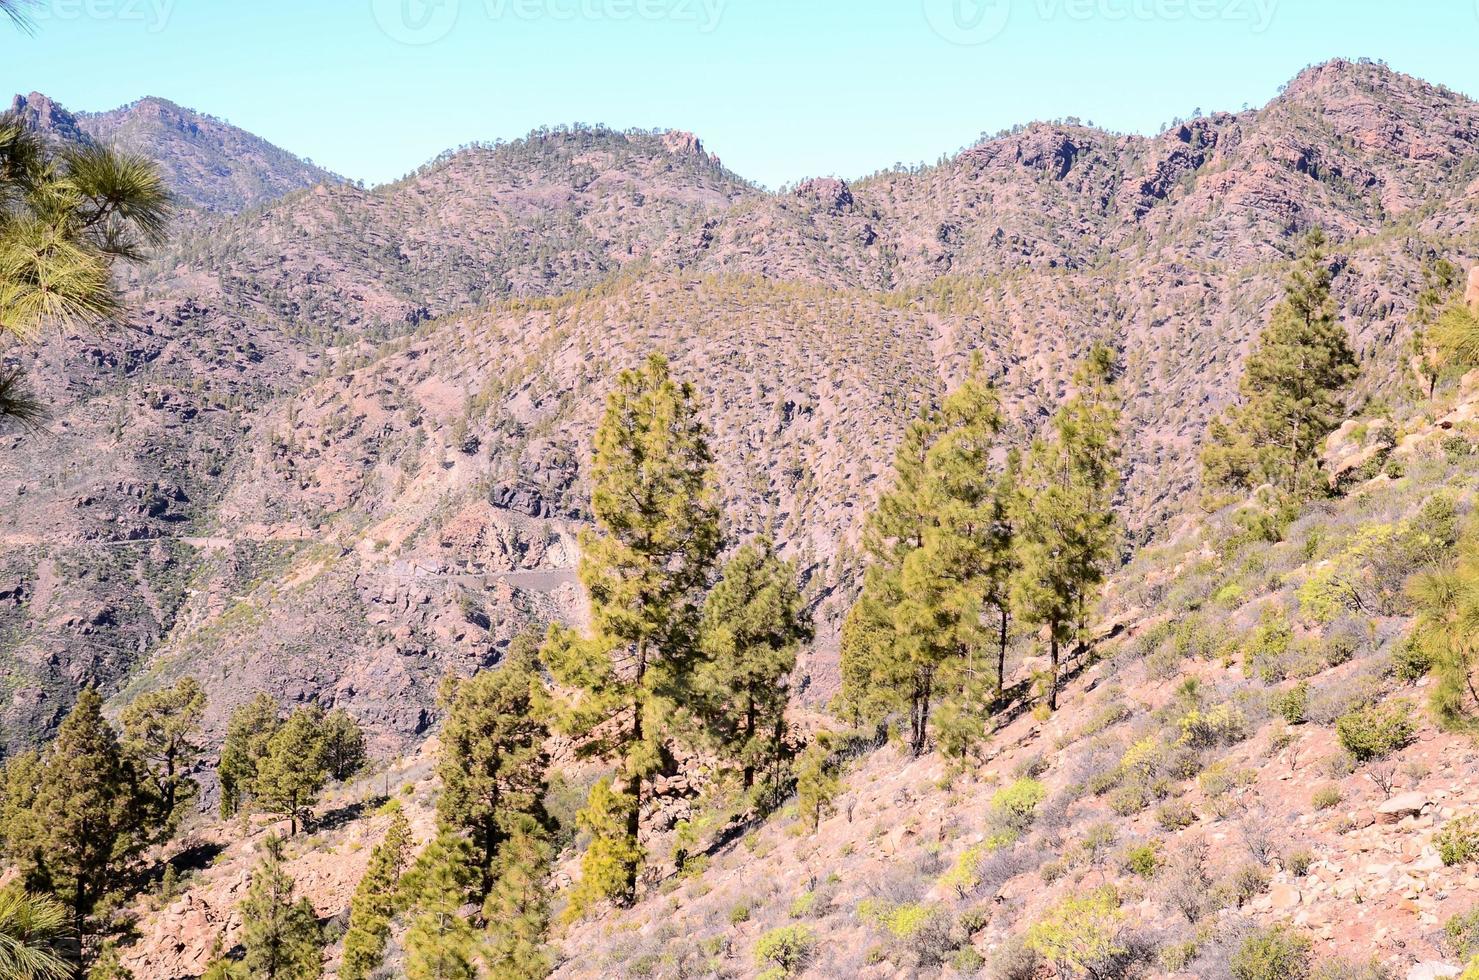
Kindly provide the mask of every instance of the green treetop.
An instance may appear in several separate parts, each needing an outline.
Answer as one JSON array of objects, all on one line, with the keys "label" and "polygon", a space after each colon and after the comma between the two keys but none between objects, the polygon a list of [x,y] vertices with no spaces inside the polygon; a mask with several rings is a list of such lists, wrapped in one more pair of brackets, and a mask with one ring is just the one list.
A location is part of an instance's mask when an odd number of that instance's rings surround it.
[{"label": "green treetop", "polygon": [[230,717],[219,760],[218,775],[221,788],[221,813],[223,817],[232,817],[252,794],[259,763],[267,754],[269,740],[282,724],[279,705],[270,695],[258,693],[246,704],[236,709]]},{"label": "green treetop", "polygon": [[90,687],[81,692],[75,706],[42,756],[23,755],[7,767],[6,798],[3,810],[9,821],[4,834],[8,860],[19,868],[28,887],[37,892],[55,895],[69,909],[73,933],[85,941],[92,932],[92,917],[104,898],[128,885],[144,850],[158,832],[150,819],[159,812],[132,757],[123,750],[116,732],[102,716],[102,698]]},{"label": "green treetop", "polygon": [[397,911],[400,880],[408,864],[412,842],[409,824],[403,812],[397,808],[384,839],[372,851],[368,866],[352,898],[348,928],[345,935],[342,961],[339,973],[340,980],[366,980],[382,963],[393,919]]},{"label": "green treetop", "polygon": [[456,833],[442,832],[424,850],[406,879],[413,919],[404,941],[406,952],[406,973],[410,980],[472,980],[476,977],[477,937],[470,923],[463,917],[461,910],[471,899],[474,874],[467,840]]},{"label": "green treetop", "polygon": [[295,885],[283,866],[283,842],[275,836],[269,836],[264,843],[262,860],[253,871],[247,895],[240,908],[243,927],[240,939],[245,951],[242,965],[249,980],[317,980],[323,970],[322,935],[313,905],[307,898],[294,900]]},{"label": "green treetop", "polygon": [[323,714],[318,708],[310,707],[296,710],[267,741],[265,756],[259,759],[253,790],[254,803],[260,810],[285,816],[290,820],[290,835],[296,834],[299,823],[308,817],[329,775],[323,752],[322,730]]},{"label": "green treetop", "polygon": [[202,756],[202,749],[198,741],[200,724],[206,707],[206,695],[195,678],[187,677],[178,681],[174,687],[148,693],[135,700],[121,714],[125,747],[146,764],[160,802],[163,825],[171,832],[198,795],[199,787],[190,774]]}]

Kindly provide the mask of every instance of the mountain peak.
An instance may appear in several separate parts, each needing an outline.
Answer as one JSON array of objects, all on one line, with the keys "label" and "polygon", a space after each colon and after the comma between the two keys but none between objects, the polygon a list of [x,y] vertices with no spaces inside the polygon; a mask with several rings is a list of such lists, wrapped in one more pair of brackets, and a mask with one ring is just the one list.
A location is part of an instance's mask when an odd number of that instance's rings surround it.
[{"label": "mountain peak", "polygon": [[45,94],[34,91],[26,95],[16,94],[12,101],[10,112],[21,119],[24,125],[38,132],[69,142],[87,142],[88,138],[81,127],[76,116]]}]

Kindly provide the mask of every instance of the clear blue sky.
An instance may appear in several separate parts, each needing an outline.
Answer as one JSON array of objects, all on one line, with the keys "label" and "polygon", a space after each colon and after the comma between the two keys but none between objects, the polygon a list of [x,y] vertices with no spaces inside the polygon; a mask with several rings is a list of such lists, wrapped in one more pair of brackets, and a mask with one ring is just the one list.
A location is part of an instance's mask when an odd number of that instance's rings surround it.
[{"label": "clear blue sky", "polygon": [[1371,57],[1467,93],[1479,93],[1479,0],[618,0],[41,0],[34,38],[0,27],[0,89],[43,91],[74,109],[105,109],[150,94],[215,114],[344,174],[374,183],[397,177],[447,148],[469,140],[517,137],[537,125],[578,121],[693,130],[737,172],[771,186],[816,174],[861,175],[897,162],[929,161],[1013,123],[1072,115],[1118,130],[1148,132],[1174,116],[1265,102],[1304,65],[1336,56]]}]

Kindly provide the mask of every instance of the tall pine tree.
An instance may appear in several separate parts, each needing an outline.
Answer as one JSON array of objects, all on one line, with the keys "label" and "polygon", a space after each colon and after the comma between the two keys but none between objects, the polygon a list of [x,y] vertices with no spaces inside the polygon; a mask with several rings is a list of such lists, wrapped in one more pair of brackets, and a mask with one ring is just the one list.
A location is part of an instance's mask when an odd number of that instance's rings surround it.
[{"label": "tall pine tree", "polygon": [[911,425],[896,458],[894,483],[869,521],[866,538],[872,562],[866,574],[863,593],[843,628],[843,706],[865,720],[907,712],[910,750],[919,755],[927,746],[934,704],[944,696],[944,747],[957,755],[977,738],[1000,680],[991,655],[1001,635],[986,620],[1005,607],[1005,584],[1011,564],[1010,522],[991,457],[1001,422],[996,396],[986,380],[982,359],[975,357],[967,375],[936,411]]},{"label": "tall pine tree", "polygon": [[1082,635],[1089,607],[1115,556],[1118,542],[1118,525],[1111,505],[1118,486],[1118,409],[1115,402],[1113,353],[1103,346],[1094,347],[1074,377],[1075,394],[1055,413],[1049,432],[1035,439],[1023,465],[1014,521],[1019,564],[1012,582],[1013,603],[1022,619],[1048,633],[1050,667],[1044,683],[1047,707],[1056,710],[1062,644]]},{"label": "tall pine tree", "polygon": [[94,914],[106,897],[128,885],[146,846],[158,836],[157,807],[132,756],[123,750],[116,732],[102,715],[102,698],[93,688],[85,689],[42,756],[21,756],[7,767],[4,836],[8,859],[19,868],[29,889],[56,896],[69,910],[73,930],[88,953]]},{"label": "tall pine tree", "polygon": [[1321,441],[1339,424],[1343,416],[1343,393],[1357,376],[1358,368],[1346,331],[1337,319],[1331,295],[1332,275],[1320,231],[1308,235],[1303,252],[1287,279],[1284,296],[1247,359],[1240,385],[1241,402],[1210,426],[1202,459],[1205,485],[1246,490],[1266,482],[1298,496],[1312,488],[1314,464]]},{"label": "tall pine tree", "polygon": [[692,386],[672,379],[666,359],[654,353],[641,369],[621,373],[596,436],[592,473],[592,509],[597,529],[583,534],[580,577],[590,599],[592,631],[587,639],[556,628],[546,644],[546,659],[559,682],[578,693],[562,714],[565,730],[587,736],[581,751],[617,761],[625,826],[622,846],[602,849],[607,858],[618,855],[623,864],[617,876],[599,875],[613,886],[605,896],[624,902],[633,901],[641,863],[639,838],[644,786],[663,766],[670,719],[696,655],[700,600],[722,543],[711,456]]},{"label": "tall pine tree", "polygon": [[220,810],[223,817],[233,817],[252,795],[259,763],[267,755],[269,741],[282,724],[279,705],[269,694],[258,693],[247,703],[236,709],[230,717],[218,764],[218,778],[221,790]]},{"label": "tall pine tree", "polygon": [[547,881],[553,856],[547,828],[528,814],[518,814],[506,823],[506,833],[495,864],[495,882],[483,905],[483,915],[486,926],[484,954],[492,980],[536,980],[551,973],[552,962],[545,940],[550,914]]},{"label": "tall pine tree", "polygon": [[373,850],[365,873],[358,885],[351,901],[350,918],[344,940],[342,961],[338,975],[341,980],[367,980],[383,961],[392,921],[397,911],[400,880],[408,865],[412,841],[409,824],[403,812],[397,809],[383,839]]},{"label": "tall pine tree", "polygon": [[257,771],[251,787],[255,804],[262,811],[279,814],[290,819],[290,835],[296,835],[300,823],[307,820],[328,778],[328,765],[324,758],[322,732],[323,714],[316,706],[298,709],[267,740],[265,753],[257,762]]},{"label": "tall pine tree", "polygon": [[449,715],[441,735],[441,752],[438,768],[443,788],[437,807],[442,826],[467,833],[477,874],[477,897],[480,901],[494,887],[498,851],[525,816],[542,825],[547,821],[542,807],[548,758],[544,745],[549,735],[538,696],[541,683],[535,652],[536,639],[520,635],[511,645],[508,655],[499,667],[463,680],[449,679],[443,687],[443,703]]},{"label": "tall pine tree", "polygon": [[159,800],[162,816],[161,825],[170,833],[198,795],[199,787],[190,774],[201,758],[203,751],[199,743],[199,728],[207,704],[205,692],[193,677],[184,677],[173,687],[145,694],[130,704],[121,715],[124,744],[147,768]]},{"label": "tall pine tree", "polygon": [[927,455],[940,429],[937,414],[932,411],[909,424],[895,456],[892,487],[881,496],[865,527],[864,544],[871,563],[866,568],[862,592],[843,624],[841,654],[842,687],[836,707],[843,715],[859,722],[877,722],[905,710],[909,720],[909,744],[915,753],[924,749],[929,702],[932,697],[935,665],[928,651],[898,629],[898,611],[906,599],[902,568],[910,556],[924,546],[925,534],[931,522],[926,503]]},{"label": "tall pine tree", "polygon": [[789,697],[788,680],[796,665],[798,649],[814,635],[792,564],[778,557],[769,539],[745,544],[725,565],[720,580],[709,593],[703,608],[701,632],[702,662],[697,666],[694,683],[706,729],[715,736],[721,755],[739,764],[745,789],[753,787],[758,766],[780,764],[785,738],[785,713]]}]

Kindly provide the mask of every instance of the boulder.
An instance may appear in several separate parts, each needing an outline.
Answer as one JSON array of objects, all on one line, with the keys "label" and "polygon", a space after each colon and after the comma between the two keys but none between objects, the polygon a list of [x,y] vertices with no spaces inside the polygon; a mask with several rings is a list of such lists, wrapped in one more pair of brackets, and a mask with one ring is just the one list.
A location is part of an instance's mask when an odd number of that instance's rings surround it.
[{"label": "boulder", "polygon": [[1438,961],[1429,961],[1416,964],[1407,973],[1407,980],[1436,980],[1460,975],[1462,971],[1460,967]]},{"label": "boulder", "polygon": [[1426,795],[1418,792],[1408,792],[1392,797],[1377,807],[1375,813],[1377,823],[1385,825],[1395,824],[1405,818],[1419,815],[1428,802]]}]

